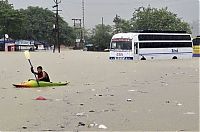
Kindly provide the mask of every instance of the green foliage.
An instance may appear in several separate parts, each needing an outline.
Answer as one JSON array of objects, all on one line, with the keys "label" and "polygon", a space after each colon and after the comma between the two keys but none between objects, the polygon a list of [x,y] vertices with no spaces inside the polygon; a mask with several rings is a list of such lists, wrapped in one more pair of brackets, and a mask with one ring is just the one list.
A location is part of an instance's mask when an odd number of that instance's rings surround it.
[{"label": "green foliage", "polygon": [[[53,32],[53,26],[55,22],[55,15],[52,11],[38,7],[29,7],[26,9],[21,9],[20,11],[25,17],[25,21],[23,27],[24,28],[23,31],[24,31],[23,36],[24,39],[29,39],[41,41],[45,41],[51,43],[55,43],[55,32]],[[74,39],[75,38],[73,33],[73,29],[70,27],[68,25],[61,17],[59,17],[59,21],[60,37],[60,43],[63,44],[69,44],[74,42],[73,38]]]},{"label": "green foliage", "polygon": [[167,10],[167,8],[158,9],[156,8],[146,7],[148,8],[141,7],[140,9],[139,7],[137,11],[136,9],[131,20],[132,22],[133,27],[132,30],[163,30],[182,31],[186,31],[190,33],[191,32],[191,28],[190,28],[189,24],[188,24],[177,17],[177,15]]},{"label": "green foliage", "polygon": [[24,23],[23,24],[22,37],[23,39],[40,40],[48,41],[48,39],[50,39],[52,35],[54,18],[54,13],[50,11],[47,9],[45,9],[37,7],[29,7],[26,9],[21,9],[20,12],[24,15],[25,19]]},{"label": "green foliage", "polygon": [[[0,1],[0,38],[3,37],[4,33],[9,35],[11,38],[16,39],[27,39],[40,41],[44,41],[53,44],[55,40],[55,32],[53,32],[53,24],[54,26],[56,20],[55,15],[52,11],[38,7],[29,7],[26,9],[15,10],[12,6],[12,5],[8,3],[8,0],[4,1]],[[65,44],[65,45],[69,44],[74,43],[75,39],[75,34],[72,27],[70,27],[59,15],[60,43],[61,44]]]},{"label": "green foliage", "polygon": [[129,25],[131,25],[130,20],[121,19],[120,16],[116,15],[116,16],[113,21],[115,24],[114,29],[114,33],[125,32],[130,31],[131,30],[131,26]]},{"label": "green foliage", "polygon": [[23,22],[23,15],[18,11],[13,9],[12,5],[7,2],[9,1],[0,1],[0,38],[3,37],[3,34],[9,34],[10,37],[15,39],[16,37],[17,39],[19,35],[20,37],[20,32],[19,32],[21,28],[21,26]]},{"label": "green foliage", "polygon": [[74,44],[76,37],[76,35],[74,29],[67,24],[67,23],[63,21],[62,23],[61,21],[60,30],[60,41],[67,46],[70,46]]},{"label": "green foliage", "polygon": [[188,23],[185,22],[181,19],[177,17],[177,15],[171,12],[166,8],[159,9],[155,8],[147,7],[148,8],[142,7],[140,7],[134,11],[133,16],[130,20],[126,20],[122,19],[118,16],[115,17],[113,22],[115,23],[115,32],[128,32],[136,30],[159,30],[164,31],[162,30],[175,31],[186,31],[189,33],[191,33],[191,28]]},{"label": "green foliage", "polygon": [[109,44],[112,36],[112,27],[110,25],[106,25],[98,24],[100,25],[96,25],[94,29],[93,27],[91,39],[91,43],[95,44],[95,46],[96,46],[100,49],[98,50],[103,50],[107,48],[109,48]]}]

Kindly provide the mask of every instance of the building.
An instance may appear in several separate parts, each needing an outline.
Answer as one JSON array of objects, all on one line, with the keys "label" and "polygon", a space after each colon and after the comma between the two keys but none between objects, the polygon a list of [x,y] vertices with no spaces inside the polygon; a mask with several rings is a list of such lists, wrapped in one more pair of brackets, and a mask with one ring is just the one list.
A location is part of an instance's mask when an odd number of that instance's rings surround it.
[{"label": "building", "polygon": [[35,49],[34,41],[26,40],[19,40],[15,41],[16,52],[17,51],[28,50],[32,51],[36,50]]},{"label": "building", "polygon": [[2,39],[0,39],[0,51],[15,51],[16,49],[15,45],[15,41],[13,40],[4,39],[6,40]]}]

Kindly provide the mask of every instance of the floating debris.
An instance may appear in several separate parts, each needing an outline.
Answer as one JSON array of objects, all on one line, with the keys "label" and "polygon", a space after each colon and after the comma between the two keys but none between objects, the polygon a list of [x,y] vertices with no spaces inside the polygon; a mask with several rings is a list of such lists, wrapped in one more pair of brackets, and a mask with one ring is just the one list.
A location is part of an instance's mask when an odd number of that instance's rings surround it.
[{"label": "floating debris", "polygon": [[48,131],[46,132],[51,131],[55,131],[57,130],[50,129],[46,129],[41,131]]},{"label": "floating debris", "polygon": [[127,99],[127,102],[131,102],[133,100],[131,99]]},{"label": "floating debris", "polygon": [[99,127],[97,128],[102,129],[106,129],[108,128],[104,125],[99,125]]},{"label": "floating debris", "polygon": [[178,106],[182,106],[184,104],[179,103],[175,104]]},{"label": "floating debris", "polygon": [[55,99],[55,101],[61,101],[63,99]]},{"label": "floating debris", "polygon": [[113,106],[116,104],[110,103],[106,104],[108,105]]},{"label": "floating debris", "polygon": [[40,96],[35,99],[36,100],[47,100],[47,99],[41,96]]},{"label": "floating debris", "polygon": [[165,103],[170,103],[170,101],[166,101]]},{"label": "floating debris", "polygon": [[95,91],[95,89],[91,89],[91,91]]},{"label": "floating debris", "polygon": [[95,123],[95,122],[90,124],[89,123],[88,128],[94,127],[99,125]]},{"label": "floating debris", "polygon": [[96,111],[94,110],[90,110],[91,111],[88,111],[92,113]]},{"label": "floating debris", "polygon": [[94,85],[94,83],[86,83],[83,85]]},{"label": "floating debris", "polygon": [[95,96],[104,96],[101,94],[95,94]]},{"label": "floating debris", "polygon": [[60,127],[61,128],[65,128],[65,126],[61,124]]},{"label": "floating debris", "polygon": [[75,115],[80,117],[81,116],[86,116],[85,113],[78,113]]},{"label": "floating debris", "polygon": [[21,128],[26,129],[27,129],[27,126],[24,126]]},{"label": "floating debris", "polygon": [[80,123],[79,121],[78,126],[85,126],[85,123],[81,122]]},{"label": "floating debris", "polygon": [[194,115],[196,113],[192,112],[187,112],[183,114],[190,115]]},{"label": "floating debris", "polygon": [[149,92],[143,91],[138,91],[136,92],[143,93],[147,93]]},{"label": "floating debris", "polygon": [[103,112],[109,112],[109,110],[103,110]]},{"label": "floating debris", "polygon": [[137,90],[128,90],[128,92],[135,92]]}]

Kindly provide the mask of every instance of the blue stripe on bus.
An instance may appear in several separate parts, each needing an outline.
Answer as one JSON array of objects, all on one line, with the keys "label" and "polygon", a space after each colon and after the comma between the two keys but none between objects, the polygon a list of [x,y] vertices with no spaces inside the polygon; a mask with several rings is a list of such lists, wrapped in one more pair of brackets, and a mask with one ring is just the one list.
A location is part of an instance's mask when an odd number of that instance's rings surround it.
[{"label": "blue stripe on bus", "polygon": [[193,57],[200,57],[200,54],[193,54]]},{"label": "blue stripe on bus", "polygon": [[152,53],[140,54],[138,55],[145,55],[158,54],[182,54],[185,53],[183,54],[187,53],[191,53],[192,55],[192,52],[179,52],[177,53]]}]

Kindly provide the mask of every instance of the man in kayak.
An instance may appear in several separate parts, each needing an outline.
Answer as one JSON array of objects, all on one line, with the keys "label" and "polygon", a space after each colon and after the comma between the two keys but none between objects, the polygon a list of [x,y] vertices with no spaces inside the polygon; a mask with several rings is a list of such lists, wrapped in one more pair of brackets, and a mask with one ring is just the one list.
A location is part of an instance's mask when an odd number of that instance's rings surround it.
[{"label": "man in kayak", "polygon": [[32,73],[37,75],[37,80],[40,81],[50,82],[50,79],[47,73],[48,72],[43,71],[43,68],[40,66],[37,67],[37,72],[34,71],[33,67],[31,67],[31,71]]}]

